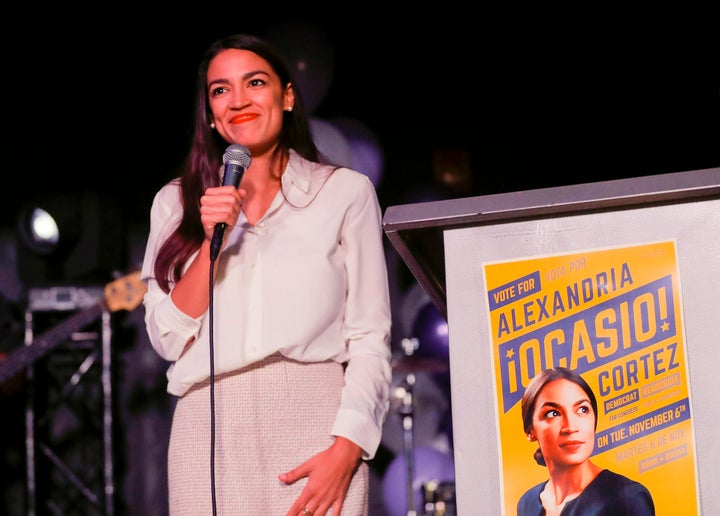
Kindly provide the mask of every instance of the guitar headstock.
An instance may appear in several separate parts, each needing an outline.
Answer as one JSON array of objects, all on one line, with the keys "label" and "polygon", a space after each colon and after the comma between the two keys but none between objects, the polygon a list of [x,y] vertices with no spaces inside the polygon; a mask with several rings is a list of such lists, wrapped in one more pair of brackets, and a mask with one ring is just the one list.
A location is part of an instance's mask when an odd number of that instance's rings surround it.
[{"label": "guitar headstock", "polygon": [[136,271],[120,278],[108,284],[104,288],[104,298],[107,308],[111,311],[125,310],[130,311],[136,308],[142,301],[144,295],[147,290],[147,286],[140,278],[140,271]]}]

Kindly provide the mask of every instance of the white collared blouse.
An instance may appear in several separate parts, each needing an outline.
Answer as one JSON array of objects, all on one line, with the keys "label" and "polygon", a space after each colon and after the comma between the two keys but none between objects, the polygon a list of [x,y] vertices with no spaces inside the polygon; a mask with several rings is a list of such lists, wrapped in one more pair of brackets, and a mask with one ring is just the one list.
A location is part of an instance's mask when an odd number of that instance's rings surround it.
[{"label": "white collared blouse", "polygon": [[[382,427],[389,408],[391,319],[387,271],[382,237],[381,210],[373,184],[367,176],[354,170],[311,163],[292,151],[282,179],[282,188],[263,217],[252,227],[241,213],[218,260],[213,301],[215,376],[238,369],[278,352],[291,359],[309,362],[331,360],[347,364],[342,402],[331,434],[346,437],[361,446],[366,460],[373,457],[380,443]],[[179,396],[210,375],[209,312],[196,319],[181,312],[155,281],[153,265],[158,248],[179,224],[182,213],[179,182],[175,179],[159,190],[153,201],[150,216],[150,230],[141,274],[149,289],[143,298],[148,336],[157,354],[171,363],[167,371],[168,392]],[[186,342],[195,340],[186,350]]]}]

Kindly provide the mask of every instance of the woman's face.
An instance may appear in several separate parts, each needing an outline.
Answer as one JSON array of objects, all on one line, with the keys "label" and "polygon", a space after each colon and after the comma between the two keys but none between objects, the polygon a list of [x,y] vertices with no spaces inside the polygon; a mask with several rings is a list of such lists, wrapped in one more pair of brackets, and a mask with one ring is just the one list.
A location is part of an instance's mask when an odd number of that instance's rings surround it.
[{"label": "woman's face", "polygon": [[226,49],[217,54],[209,63],[207,78],[209,104],[217,131],[229,143],[237,143],[246,146],[255,157],[275,148],[282,128],[283,118],[283,110],[293,105],[294,97],[290,85],[282,85],[279,78],[266,61],[251,51],[236,49]]},{"label": "woman's face", "polygon": [[564,379],[557,379],[546,384],[541,390],[536,400],[530,437],[531,441],[537,440],[546,462],[550,466],[560,467],[581,464],[589,458],[594,448],[595,428],[596,418],[590,400],[582,388],[574,382]]}]

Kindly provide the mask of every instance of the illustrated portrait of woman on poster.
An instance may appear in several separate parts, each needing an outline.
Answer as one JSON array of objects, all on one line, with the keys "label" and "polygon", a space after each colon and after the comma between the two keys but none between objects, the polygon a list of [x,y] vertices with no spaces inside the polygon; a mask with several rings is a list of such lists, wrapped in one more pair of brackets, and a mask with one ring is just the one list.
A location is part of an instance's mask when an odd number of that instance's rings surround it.
[{"label": "illustrated portrait of woman on poster", "polygon": [[600,467],[589,460],[594,448],[598,415],[596,398],[591,388],[580,375],[566,368],[557,367],[542,371],[533,378],[525,390],[521,402],[521,410],[524,431],[528,440],[540,444],[533,457],[537,463],[548,468],[549,479],[534,486],[522,495],[517,505],[517,516],[575,516],[602,515],[625,516],[646,516],[655,514],[654,502],[648,489],[640,483],[620,474]]}]

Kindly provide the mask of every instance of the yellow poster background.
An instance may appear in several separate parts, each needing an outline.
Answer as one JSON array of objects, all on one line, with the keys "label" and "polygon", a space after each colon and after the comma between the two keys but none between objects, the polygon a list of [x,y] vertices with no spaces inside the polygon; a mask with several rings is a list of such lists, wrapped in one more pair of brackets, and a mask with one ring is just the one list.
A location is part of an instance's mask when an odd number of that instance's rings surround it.
[{"label": "yellow poster background", "polygon": [[674,240],[483,264],[483,271],[488,298],[489,340],[492,350],[504,514],[516,514],[516,503],[526,490],[548,478],[547,468],[537,465],[532,456],[538,444],[527,441],[521,419],[520,398],[529,380],[543,368],[565,366],[579,372],[596,393],[598,404],[598,424],[593,462],[644,484],[652,493],[657,515],[698,514],[697,475],[685,340],[683,331],[681,293]]}]

